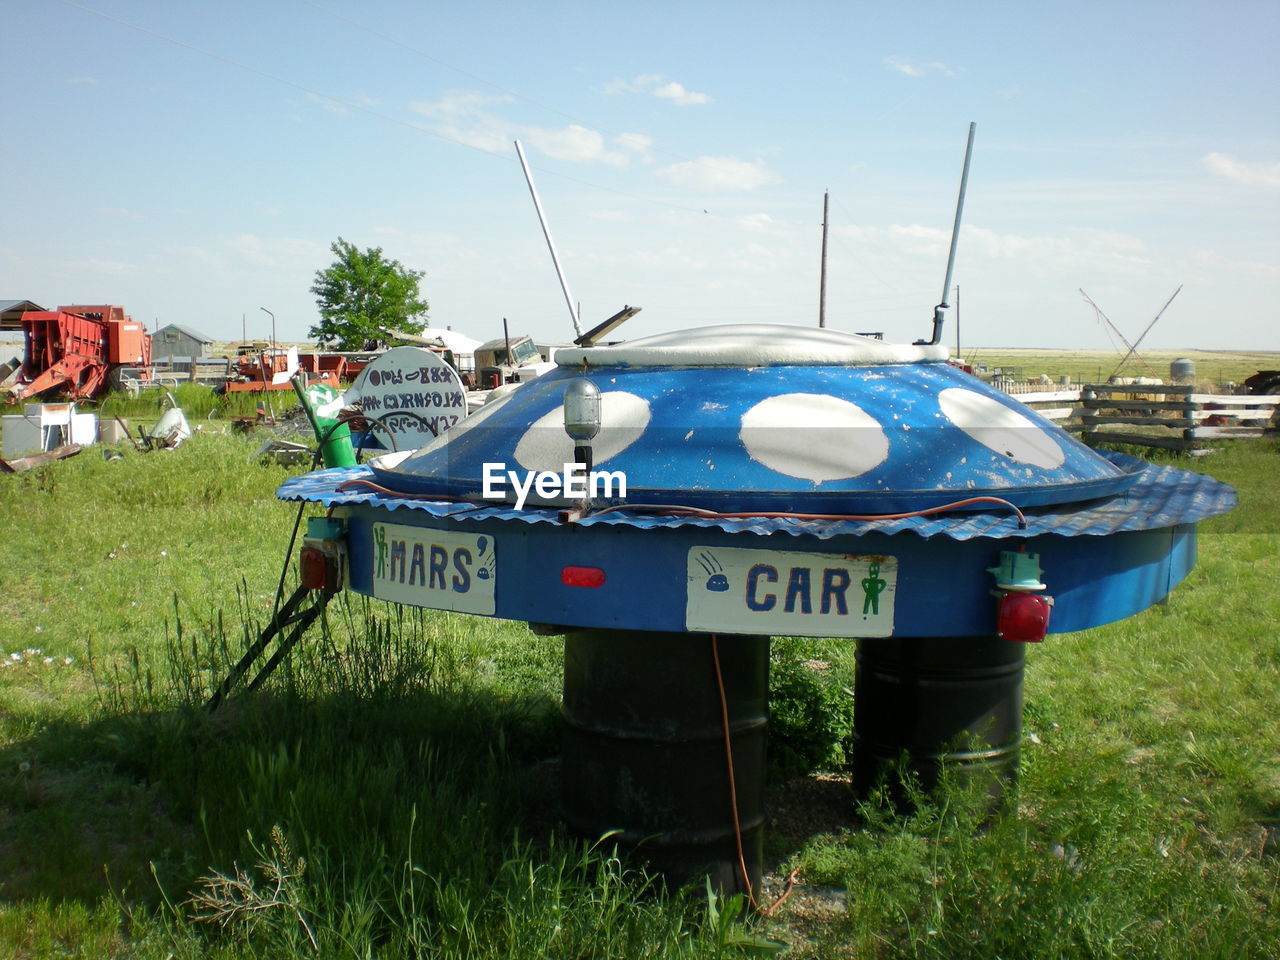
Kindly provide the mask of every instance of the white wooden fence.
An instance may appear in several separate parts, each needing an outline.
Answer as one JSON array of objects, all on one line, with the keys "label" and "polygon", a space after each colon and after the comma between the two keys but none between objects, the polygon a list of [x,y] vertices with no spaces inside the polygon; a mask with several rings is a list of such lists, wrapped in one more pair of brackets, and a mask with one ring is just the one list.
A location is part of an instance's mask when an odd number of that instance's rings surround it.
[{"label": "white wooden fence", "polygon": [[1087,444],[1116,443],[1176,450],[1195,456],[1211,452],[1203,442],[1209,440],[1271,436],[1280,433],[1273,425],[1280,396],[1200,393],[1194,385],[1151,385],[1089,384],[1067,389],[1013,392],[1014,397],[1070,431],[1080,433]]}]

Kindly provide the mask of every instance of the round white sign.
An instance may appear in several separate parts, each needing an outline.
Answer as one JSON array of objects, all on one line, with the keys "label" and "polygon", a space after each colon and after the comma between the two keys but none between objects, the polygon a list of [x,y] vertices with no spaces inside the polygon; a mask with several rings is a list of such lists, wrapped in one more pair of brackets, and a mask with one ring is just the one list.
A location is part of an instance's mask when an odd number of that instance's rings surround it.
[{"label": "round white sign", "polygon": [[370,424],[371,435],[384,447],[400,451],[417,449],[459,422],[466,414],[465,391],[456,371],[437,353],[423,347],[405,346],[392,349],[382,354],[365,368],[343,397],[344,405],[358,401],[367,418],[374,418],[383,425]]}]

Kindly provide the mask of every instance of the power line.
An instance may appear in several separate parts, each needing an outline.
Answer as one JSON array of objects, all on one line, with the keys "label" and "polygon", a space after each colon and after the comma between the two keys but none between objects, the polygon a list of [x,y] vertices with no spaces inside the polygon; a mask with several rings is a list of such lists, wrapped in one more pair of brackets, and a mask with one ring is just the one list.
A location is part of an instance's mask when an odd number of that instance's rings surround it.
[{"label": "power line", "polygon": [[[632,138],[638,135],[617,132],[565,112],[555,107],[510,89],[441,59],[421,49],[372,27],[329,9],[311,0],[296,1],[332,18],[362,31],[437,65],[490,88],[506,96],[514,98],[580,125],[593,127],[617,139]],[[682,160],[690,158],[668,151],[654,151]]]},{"label": "power line", "polygon": [[[146,27],[70,0],[57,0],[62,4],[160,41],[247,72],[308,95],[363,114],[508,163],[517,162],[511,157],[438,132],[418,123],[397,118],[374,109],[365,104],[348,101],[227,56],[166,35]],[[684,212],[708,214],[708,210],[632,193],[576,177],[554,170],[536,167],[540,173],[593,189]]]}]

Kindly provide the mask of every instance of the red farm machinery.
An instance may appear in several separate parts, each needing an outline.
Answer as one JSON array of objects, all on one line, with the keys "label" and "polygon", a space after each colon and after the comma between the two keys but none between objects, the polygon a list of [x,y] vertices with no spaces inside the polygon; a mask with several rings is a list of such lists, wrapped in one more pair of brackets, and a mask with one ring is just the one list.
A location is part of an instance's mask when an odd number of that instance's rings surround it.
[{"label": "red farm machinery", "polygon": [[60,305],[56,311],[27,311],[21,319],[25,343],[25,352],[12,399],[18,400],[57,390],[74,400],[95,398],[106,391],[114,374],[127,367],[149,367],[151,363],[151,338],[142,323],[134,322],[119,305]]}]

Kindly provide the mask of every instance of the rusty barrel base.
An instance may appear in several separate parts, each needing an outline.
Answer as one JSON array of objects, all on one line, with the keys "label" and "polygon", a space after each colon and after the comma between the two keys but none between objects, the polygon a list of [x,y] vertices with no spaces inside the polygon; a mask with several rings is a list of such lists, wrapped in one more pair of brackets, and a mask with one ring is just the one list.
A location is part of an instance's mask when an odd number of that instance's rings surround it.
[{"label": "rusty barrel base", "polygon": [[[592,842],[610,833],[605,845],[617,844],[643,858],[674,887],[707,876],[722,892],[745,892],[734,829],[721,708],[710,635],[617,630],[587,630],[566,635],[563,714],[565,721],[561,810],[576,834]],[[721,635],[717,641],[727,700],[743,857],[753,889],[759,889],[763,859],[763,814],[768,682],[768,638]]]},{"label": "rusty barrel base", "polygon": [[903,800],[902,782],[895,768],[906,754],[906,768],[927,792],[935,787],[944,768],[967,780],[977,777],[986,783],[989,795],[996,800],[1017,777],[1020,749],[1025,644],[994,638],[892,638],[858,640],[854,704],[854,733],[850,756],[854,792],[865,798],[887,775],[892,798]]}]

